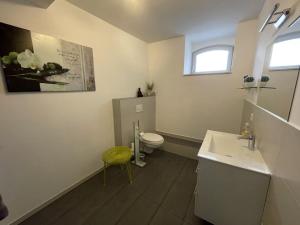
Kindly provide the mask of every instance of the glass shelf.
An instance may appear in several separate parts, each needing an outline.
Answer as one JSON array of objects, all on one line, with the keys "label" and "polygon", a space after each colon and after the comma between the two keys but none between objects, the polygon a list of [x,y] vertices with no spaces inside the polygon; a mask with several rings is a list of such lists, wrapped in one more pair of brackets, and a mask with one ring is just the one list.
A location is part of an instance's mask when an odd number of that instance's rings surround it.
[{"label": "glass shelf", "polygon": [[256,88],[263,89],[277,89],[274,87],[263,87],[256,86],[252,87],[243,87],[238,89],[258,89]]}]

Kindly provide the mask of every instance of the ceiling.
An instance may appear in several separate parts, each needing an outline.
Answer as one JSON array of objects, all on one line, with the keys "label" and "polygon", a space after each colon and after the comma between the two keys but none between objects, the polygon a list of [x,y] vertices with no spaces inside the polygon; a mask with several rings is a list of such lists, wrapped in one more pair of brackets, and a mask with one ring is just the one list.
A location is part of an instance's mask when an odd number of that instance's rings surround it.
[{"label": "ceiling", "polygon": [[218,38],[216,37],[233,35],[237,24],[241,21],[256,18],[263,6],[264,0],[67,0],[86,11],[129,33],[146,42],[153,42],[162,40],[181,35],[189,35],[193,37],[204,39]]}]

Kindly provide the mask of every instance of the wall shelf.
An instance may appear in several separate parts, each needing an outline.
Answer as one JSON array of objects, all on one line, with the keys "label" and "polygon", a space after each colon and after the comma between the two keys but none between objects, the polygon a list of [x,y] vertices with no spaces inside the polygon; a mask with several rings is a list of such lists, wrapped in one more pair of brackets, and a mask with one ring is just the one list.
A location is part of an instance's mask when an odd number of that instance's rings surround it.
[{"label": "wall shelf", "polygon": [[243,87],[238,89],[259,89],[257,88],[262,89],[277,89],[274,87],[260,87],[257,86],[253,87]]}]

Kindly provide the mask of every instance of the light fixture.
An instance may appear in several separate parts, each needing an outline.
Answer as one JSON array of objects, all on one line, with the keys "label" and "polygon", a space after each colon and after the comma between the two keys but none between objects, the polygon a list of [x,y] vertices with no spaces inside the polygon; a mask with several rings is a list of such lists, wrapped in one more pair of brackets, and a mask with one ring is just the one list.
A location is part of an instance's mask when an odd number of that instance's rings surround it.
[{"label": "light fixture", "polygon": [[[281,27],[288,18],[290,14],[290,8],[282,10],[277,12],[277,11],[279,8],[280,4],[278,3],[276,3],[273,8],[271,12],[266,19],[259,31],[260,32],[264,31],[267,25],[274,24],[274,27],[277,29]],[[275,20],[272,20],[274,16],[277,16]]]},{"label": "light fixture", "polygon": [[274,5],[273,9],[266,19],[259,31],[260,32],[262,32],[269,23],[273,16],[276,12],[278,9],[280,5],[279,3],[278,3]]},{"label": "light fixture", "polygon": [[284,23],[288,18],[290,14],[290,9],[286,9],[279,13],[280,15],[276,21],[275,23],[274,21],[274,27],[277,29],[279,29]]},{"label": "light fixture", "polygon": [[299,16],[295,19],[294,19],[288,27],[292,27],[296,25],[299,21],[300,20],[300,16]]}]

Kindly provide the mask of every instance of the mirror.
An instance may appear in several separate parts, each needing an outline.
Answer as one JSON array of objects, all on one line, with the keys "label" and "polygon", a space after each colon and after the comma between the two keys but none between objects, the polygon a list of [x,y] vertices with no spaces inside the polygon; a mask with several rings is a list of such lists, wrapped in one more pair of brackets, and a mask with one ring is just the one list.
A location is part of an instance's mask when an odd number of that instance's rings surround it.
[{"label": "mirror", "polygon": [[262,81],[265,80],[268,82],[260,82],[259,85],[258,105],[288,121],[289,119],[292,106],[297,85],[299,77],[300,55],[300,20],[291,19],[286,23],[289,24],[295,22],[293,25],[288,27],[277,35],[267,49],[262,77],[263,77]]}]

